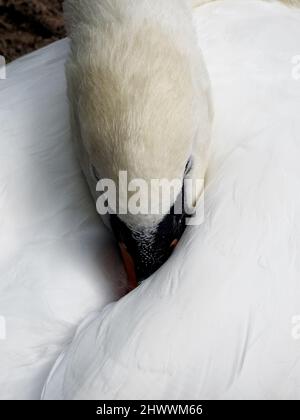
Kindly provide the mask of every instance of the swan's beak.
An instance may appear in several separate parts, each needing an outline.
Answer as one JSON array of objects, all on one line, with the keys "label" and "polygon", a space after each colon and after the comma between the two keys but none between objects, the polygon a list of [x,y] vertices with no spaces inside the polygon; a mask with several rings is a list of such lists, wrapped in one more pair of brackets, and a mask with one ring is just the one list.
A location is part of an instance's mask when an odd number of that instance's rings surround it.
[{"label": "swan's beak", "polygon": [[177,245],[185,227],[181,216],[174,215],[170,214],[165,217],[163,221],[159,224],[155,230],[148,231],[144,229],[139,230],[137,229],[131,230],[117,215],[111,216],[111,226],[118,242],[121,254],[128,279],[128,289],[132,290],[137,287],[140,282],[148,278],[162,266],[168,259]]},{"label": "swan's beak", "polygon": [[[122,258],[127,275],[128,283],[128,287],[129,291],[133,290],[134,289],[138,286],[138,283],[144,279],[140,278],[139,282],[138,280],[138,279],[136,271],[136,265],[125,244],[121,242],[120,241],[119,246]],[[170,248],[171,252],[174,250],[178,243],[178,239],[174,239],[170,244]],[[151,271],[149,271],[149,275],[152,275]]]}]

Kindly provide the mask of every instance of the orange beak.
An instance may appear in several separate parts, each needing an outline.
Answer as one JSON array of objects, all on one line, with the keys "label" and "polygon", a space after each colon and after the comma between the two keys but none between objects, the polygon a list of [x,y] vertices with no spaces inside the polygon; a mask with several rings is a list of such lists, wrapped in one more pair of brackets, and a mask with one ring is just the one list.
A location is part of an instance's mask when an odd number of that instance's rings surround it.
[{"label": "orange beak", "polygon": [[138,286],[136,273],[133,259],[132,258],[128,251],[126,245],[120,241],[119,245],[123,261],[127,275],[128,281],[128,287],[129,291],[133,290]]},{"label": "orange beak", "polygon": [[179,241],[177,240],[179,239],[174,239],[171,244],[170,247],[174,249],[175,249],[175,248],[177,245]]}]

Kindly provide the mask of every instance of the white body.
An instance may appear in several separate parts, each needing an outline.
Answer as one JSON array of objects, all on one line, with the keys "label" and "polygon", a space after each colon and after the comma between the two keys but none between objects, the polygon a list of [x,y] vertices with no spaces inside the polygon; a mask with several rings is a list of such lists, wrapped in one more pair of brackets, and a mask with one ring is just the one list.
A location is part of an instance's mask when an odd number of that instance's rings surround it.
[{"label": "white body", "polygon": [[[45,398],[105,397],[152,398],[299,398],[300,310],[300,262],[299,190],[300,24],[299,11],[287,9],[281,5],[251,0],[230,0],[205,6],[197,12],[198,36],[211,78],[215,109],[215,126],[206,197],[206,221],[197,231],[189,231],[170,262],[151,280],[124,299],[101,310],[108,303],[118,299],[118,282],[125,278],[118,255],[108,231],[101,225],[72,151],[69,123],[64,64],[69,52],[68,41],[62,41],[13,63],[7,67],[7,80],[0,80],[0,168],[0,399],[39,399],[48,374],[60,353],[65,352],[47,384]],[[100,312],[87,330],[90,316],[70,348],[74,332],[82,319],[95,310]],[[1,332],[4,318],[6,322],[6,340]]]}]

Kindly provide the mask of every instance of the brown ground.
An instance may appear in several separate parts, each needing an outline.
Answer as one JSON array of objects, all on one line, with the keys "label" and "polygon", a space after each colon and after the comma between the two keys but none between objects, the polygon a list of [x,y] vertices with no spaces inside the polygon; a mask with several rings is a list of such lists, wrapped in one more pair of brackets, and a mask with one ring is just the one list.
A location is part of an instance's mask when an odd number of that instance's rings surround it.
[{"label": "brown ground", "polygon": [[11,61],[20,56],[37,49],[65,36],[64,24],[62,14],[62,6],[63,0],[0,0],[0,55],[4,56],[7,62]]}]

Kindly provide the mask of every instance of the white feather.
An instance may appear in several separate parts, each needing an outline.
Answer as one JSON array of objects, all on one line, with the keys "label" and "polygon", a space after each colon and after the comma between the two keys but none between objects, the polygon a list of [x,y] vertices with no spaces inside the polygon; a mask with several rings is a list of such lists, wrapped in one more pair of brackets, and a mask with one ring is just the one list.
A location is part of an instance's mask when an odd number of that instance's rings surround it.
[{"label": "white feather", "polygon": [[215,108],[215,126],[207,189],[205,194],[206,208],[204,225],[188,231],[171,258],[155,275],[122,300],[91,316],[80,326],[73,342],[60,357],[45,387],[44,398],[117,399],[300,399],[300,284],[300,195],[299,136],[300,78],[292,78],[292,60],[300,51],[300,13],[278,4],[269,4],[254,0],[234,1],[229,0],[208,6],[197,12],[198,34],[211,77]]}]

